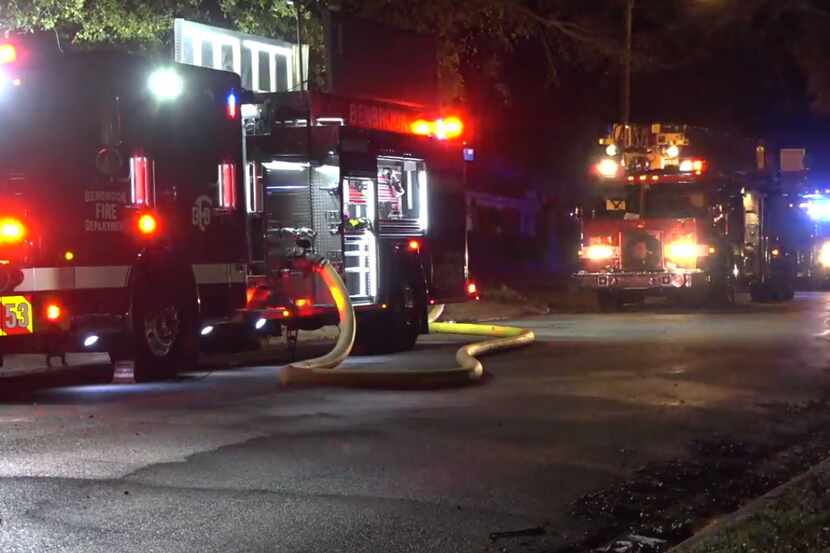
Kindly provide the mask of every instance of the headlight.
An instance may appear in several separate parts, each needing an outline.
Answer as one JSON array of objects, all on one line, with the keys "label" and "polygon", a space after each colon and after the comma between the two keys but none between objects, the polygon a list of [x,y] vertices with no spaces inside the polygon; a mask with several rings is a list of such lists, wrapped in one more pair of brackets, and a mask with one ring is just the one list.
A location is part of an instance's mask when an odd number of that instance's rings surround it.
[{"label": "headlight", "polygon": [[694,262],[698,257],[707,256],[710,252],[714,253],[715,249],[705,245],[697,244],[696,242],[685,240],[687,241],[677,241],[669,243],[665,248],[664,253],[666,258],[681,263]]},{"label": "headlight", "polygon": [[684,260],[695,259],[698,255],[698,246],[696,243],[688,242],[673,242],[668,245],[665,252],[667,257],[671,259],[683,261]]},{"label": "headlight", "polygon": [[597,261],[609,259],[615,257],[616,249],[609,245],[596,244],[589,246],[581,251],[581,255],[586,258],[593,261]]},{"label": "headlight", "polygon": [[597,172],[602,176],[608,178],[612,178],[616,176],[619,168],[619,164],[615,161],[611,159],[606,158],[597,163],[595,167]]},{"label": "headlight", "polygon": [[818,258],[818,262],[822,267],[826,268],[830,268],[830,241],[824,243],[821,247],[819,251]]}]

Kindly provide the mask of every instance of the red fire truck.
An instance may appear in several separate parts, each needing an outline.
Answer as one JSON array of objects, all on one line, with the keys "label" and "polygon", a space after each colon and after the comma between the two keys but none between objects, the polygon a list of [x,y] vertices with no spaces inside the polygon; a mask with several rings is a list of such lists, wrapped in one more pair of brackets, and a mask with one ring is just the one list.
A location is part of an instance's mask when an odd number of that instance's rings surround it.
[{"label": "red fire truck", "polygon": [[[466,273],[466,243],[462,145],[455,138],[462,130],[461,120],[453,117],[429,121],[404,108],[319,94],[280,93],[252,95],[246,111],[248,169],[256,265],[279,270],[290,285],[274,289],[267,303],[269,320],[280,319],[284,306],[301,307],[302,328],[313,328],[331,320],[332,312],[327,290],[315,279],[285,264],[299,250],[321,254],[342,272],[358,314],[358,349],[368,353],[411,349],[419,333],[427,332],[426,310],[429,304],[459,301],[476,292]],[[310,107],[312,127],[303,125]]]},{"label": "red fire truck", "polygon": [[[292,110],[305,94],[250,95],[235,73],[179,64],[160,65],[138,57],[106,52],[62,52],[53,34],[17,36],[0,43],[0,117],[4,128],[0,143],[0,355],[34,352],[56,358],[72,351],[105,351],[114,359],[133,358],[136,380],[167,377],[193,366],[201,347],[244,332],[278,333],[337,322],[333,303],[298,260],[311,255],[324,256],[343,272],[357,309],[361,344],[367,352],[408,349],[425,330],[428,304],[465,299],[467,282],[461,145],[453,139],[462,131],[460,121],[356,102],[334,105],[325,113],[315,106],[302,117]],[[403,122],[394,132],[376,130],[354,115],[392,109]]]},{"label": "red fire truck", "polygon": [[695,304],[706,300],[732,302],[736,287],[746,287],[757,301],[787,300],[793,297],[795,270],[794,207],[770,166],[764,145],[734,136],[683,125],[654,124],[650,125],[614,125],[612,133],[599,141],[603,151],[593,168],[598,198],[585,210],[580,255],[582,268],[575,276],[581,286],[596,290],[599,306],[609,310],[627,302],[638,302],[648,295],[664,295]]}]

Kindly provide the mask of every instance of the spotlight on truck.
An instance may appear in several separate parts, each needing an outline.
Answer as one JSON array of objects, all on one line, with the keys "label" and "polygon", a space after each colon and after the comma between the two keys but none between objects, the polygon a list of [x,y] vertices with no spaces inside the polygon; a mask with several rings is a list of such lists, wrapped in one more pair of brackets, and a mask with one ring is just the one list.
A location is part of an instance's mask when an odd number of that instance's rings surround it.
[{"label": "spotlight on truck", "polygon": [[157,99],[162,101],[169,100],[174,100],[180,96],[184,88],[184,83],[182,78],[171,68],[160,68],[151,73],[148,82],[148,87],[150,91]]}]

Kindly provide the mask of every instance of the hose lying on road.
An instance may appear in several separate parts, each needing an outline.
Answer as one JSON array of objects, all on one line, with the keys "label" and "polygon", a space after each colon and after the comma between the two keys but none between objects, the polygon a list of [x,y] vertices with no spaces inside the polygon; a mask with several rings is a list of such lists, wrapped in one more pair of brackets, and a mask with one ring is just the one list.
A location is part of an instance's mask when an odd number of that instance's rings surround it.
[{"label": "hose lying on road", "polygon": [[329,263],[322,262],[315,266],[319,274],[329,288],[338,310],[340,321],[340,333],[334,348],[327,355],[287,365],[280,373],[281,382],[285,385],[293,383],[307,383],[359,387],[432,387],[446,385],[457,385],[480,380],[484,373],[483,366],[475,356],[496,351],[515,348],[531,344],[536,338],[532,331],[514,327],[467,323],[437,322],[444,309],[443,305],[434,306],[428,316],[430,333],[460,334],[492,337],[490,339],[465,345],[457,351],[456,357],[459,367],[448,369],[431,369],[416,371],[400,371],[336,369],[348,356],[354,343],[356,324],[354,310],[347,290],[341,278]]},{"label": "hose lying on road", "polygon": [[460,334],[491,337],[490,339],[465,345],[456,352],[456,359],[462,369],[468,371],[470,379],[476,380],[483,376],[483,367],[477,356],[496,351],[516,348],[528,345],[535,341],[535,335],[531,330],[515,327],[497,325],[447,322],[434,322],[429,323],[430,333]]}]

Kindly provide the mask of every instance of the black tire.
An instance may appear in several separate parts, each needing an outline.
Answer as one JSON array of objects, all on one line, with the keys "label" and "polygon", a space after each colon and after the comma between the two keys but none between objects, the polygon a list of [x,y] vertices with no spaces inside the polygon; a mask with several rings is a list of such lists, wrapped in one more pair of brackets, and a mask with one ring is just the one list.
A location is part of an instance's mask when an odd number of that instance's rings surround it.
[{"label": "black tire", "polygon": [[377,313],[371,318],[358,317],[354,351],[358,354],[365,355],[379,355],[411,350],[414,346],[422,328],[425,309],[425,299],[424,294],[418,291],[418,287],[413,282],[404,282],[395,292],[390,299],[390,303],[387,310]]},{"label": "black tire", "polygon": [[766,284],[756,283],[750,286],[750,298],[752,302],[757,303],[767,303],[772,299],[769,287]]},{"label": "black tire", "polygon": [[735,305],[736,301],[736,293],[734,281],[730,278],[719,280],[714,280],[709,286],[707,302],[710,306],[717,307],[730,307]]},{"label": "black tire", "polygon": [[134,377],[137,383],[172,378],[180,372],[195,369],[198,358],[198,337],[196,304],[194,287],[185,276],[177,278],[167,283],[160,275],[155,277],[143,276],[135,286],[133,314],[134,366]]},{"label": "black tire", "polygon": [[795,295],[795,290],[792,281],[774,281],[756,285],[750,288],[750,292],[752,301],[762,303],[777,303],[791,301]]},{"label": "black tire", "polygon": [[675,306],[690,309],[696,309],[702,307],[706,302],[707,296],[706,291],[693,288],[689,289],[684,288],[677,290],[673,297]]},{"label": "black tire", "polygon": [[596,300],[600,312],[607,313],[611,313],[619,311],[623,305],[622,298],[617,294],[608,290],[598,290],[596,294]]}]

